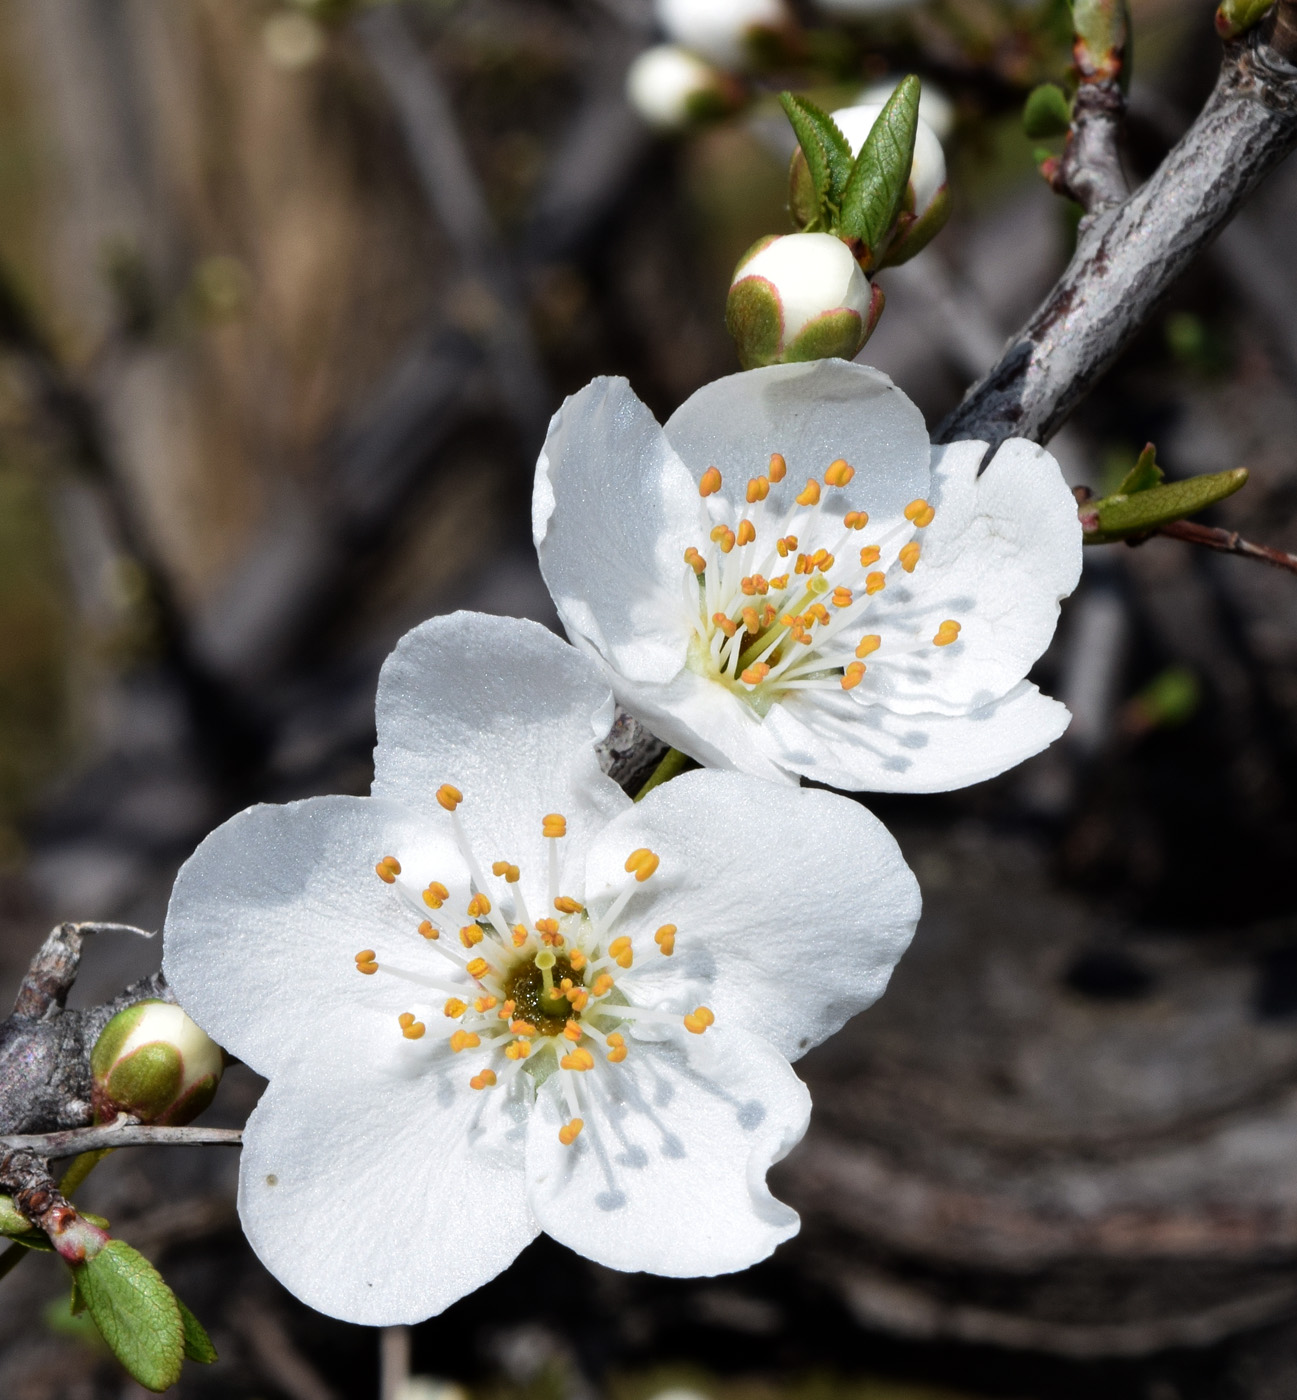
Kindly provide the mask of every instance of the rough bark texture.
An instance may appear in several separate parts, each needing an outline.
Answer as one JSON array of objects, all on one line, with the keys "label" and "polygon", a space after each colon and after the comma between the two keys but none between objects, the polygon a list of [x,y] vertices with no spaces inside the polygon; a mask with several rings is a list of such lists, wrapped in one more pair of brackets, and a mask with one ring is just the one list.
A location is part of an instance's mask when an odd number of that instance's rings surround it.
[{"label": "rough bark texture", "polygon": [[933,434],[937,441],[984,439],[994,446],[1014,435],[1046,442],[1116,359],[1184,269],[1224,228],[1248,194],[1297,146],[1297,69],[1255,31],[1229,48],[1216,89],[1194,124],[1147,183],[1112,213],[1099,215],[1083,233],[1071,265],[1030,321],[1009,344],[996,366],[969,393]]}]

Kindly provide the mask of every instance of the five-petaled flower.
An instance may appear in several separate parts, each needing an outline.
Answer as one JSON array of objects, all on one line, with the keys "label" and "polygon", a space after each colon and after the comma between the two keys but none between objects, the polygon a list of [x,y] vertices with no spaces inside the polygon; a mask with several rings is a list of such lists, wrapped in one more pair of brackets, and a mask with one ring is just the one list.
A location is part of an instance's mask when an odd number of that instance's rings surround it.
[{"label": "five-petaled flower", "polygon": [[878,371],[837,360],[757,369],[706,385],[661,427],[622,379],[598,379],[566,401],[552,422],[537,470],[532,523],[544,575],[571,640],[600,660],[619,700],[666,741],[704,763],[786,781],[800,774],[843,789],[927,792],[953,789],[994,776],[1047,746],[1067,727],[1068,711],[1024,679],[1054,633],[1060,604],[1079,579],[1082,539],[1074,501],[1053,458],[1029,441],[1009,440],[979,477],[985,443],[931,446],[919,410]]},{"label": "five-petaled flower", "polygon": [[414,1321],[439,1311],[504,1268],[541,1229],[608,1267],[683,1276],[736,1271],[764,1257],[797,1229],[797,1215],[769,1194],[764,1174],[805,1132],[810,1099],[789,1063],[880,995],[919,918],[918,888],[889,833],[856,802],[723,771],[685,774],[634,804],[599,770],[594,747],[613,714],[608,685],[590,659],[532,623],[463,613],[425,623],[404,638],[381,673],[373,797],[326,797],[244,811],[209,836],[179,874],[167,918],[165,971],[183,1005],[213,1037],[271,1081],[246,1128],[238,1208],[260,1258],[289,1288],[322,1312],[371,1325]]}]

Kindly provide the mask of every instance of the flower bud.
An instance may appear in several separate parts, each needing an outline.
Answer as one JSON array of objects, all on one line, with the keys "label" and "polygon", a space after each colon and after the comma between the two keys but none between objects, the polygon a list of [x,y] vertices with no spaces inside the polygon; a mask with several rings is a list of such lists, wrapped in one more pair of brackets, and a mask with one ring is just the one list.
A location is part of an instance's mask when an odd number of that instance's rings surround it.
[{"label": "flower bud", "polygon": [[765,237],[748,250],[737,266],[727,301],[726,320],[743,368],[832,357],[853,359],[867,340],[882,313],[883,291],[871,285],[844,242],[832,235],[819,232]]},{"label": "flower bud", "polygon": [[762,31],[778,32],[790,27],[791,19],[784,0],[656,0],[655,9],[658,22],[669,39],[693,51],[723,69],[740,70],[747,66],[753,56],[753,41],[759,39]]},{"label": "flower bud", "polygon": [[626,77],[627,97],[632,107],[647,124],[661,131],[680,130],[696,122],[723,115],[737,108],[742,103],[743,91],[738,82],[678,45],[664,44],[646,50],[632,62]]},{"label": "flower bud", "polygon": [[191,1121],[210,1104],[221,1078],[223,1062],[221,1049],[176,1005],[158,1000],[145,1000],[116,1013],[102,1031],[91,1054],[95,1121],[109,1121],[124,1112],[150,1124],[179,1125]]},{"label": "flower bud", "polygon": [[1215,15],[1215,26],[1220,37],[1226,40],[1233,39],[1253,26],[1272,8],[1275,0],[1221,0]]},{"label": "flower bud", "polygon": [[[878,266],[897,265],[916,255],[940,230],[950,213],[944,154],[939,138],[921,114],[917,124],[914,152],[904,210],[896,223],[896,232]],[[883,102],[868,102],[836,110],[831,115],[857,157],[883,107]],[[790,211],[795,222],[803,227],[816,216],[814,187],[801,149],[794,154],[790,170]]]}]

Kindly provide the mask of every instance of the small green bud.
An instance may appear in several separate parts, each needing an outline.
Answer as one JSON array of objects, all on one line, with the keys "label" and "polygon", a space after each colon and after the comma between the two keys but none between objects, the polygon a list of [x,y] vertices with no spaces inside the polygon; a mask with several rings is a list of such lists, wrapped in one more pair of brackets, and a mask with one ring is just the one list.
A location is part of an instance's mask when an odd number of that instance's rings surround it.
[{"label": "small green bud", "polygon": [[1125,52],[1130,33],[1130,18],[1127,0],[1072,0],[1073,18],[1075,36],[1073,52],[1078,72],[1085,81],[1102,80],[1123,76]]},{"label": "small green bud", "polygon": [[1230,40],[1251,28],[1263,18],[1274,5],[1275,0],[1221,0],[1215,15],[1215,27],[1222,40]]},{"label": "small green bud", "polygon": [[222,1051],[179,1006],[158,1000],[146,1000],[125,1009],[109,1020],[92,1050],[93,1102],[97,1122],[110,1121],[125,1112],[147,1123],[178,1125],[191,1121],[211,1103],[223,1071]]},{"label": "small green bud", "polygon": [[1160,527],[1197,513],[1232,494],[1246,484],[1249,475],[1245,468],[1189,478],[1166,485],[1131,485],[1132,478],[1143,469],[1138,465],[1122,484],[1127,489],[1096,500],[1087,500],[1079,509],[1084,544],[1101,544],[1149,534]]},{"label": "small green bud", "polygon": [[1027,99],[1023,111],[1023,131],[1031,140],[1040,140],[1062,135],[1069,129],[1071,118],[1071,103],[1063,91],[1053,83],[1044,83],[1032,90]]}]

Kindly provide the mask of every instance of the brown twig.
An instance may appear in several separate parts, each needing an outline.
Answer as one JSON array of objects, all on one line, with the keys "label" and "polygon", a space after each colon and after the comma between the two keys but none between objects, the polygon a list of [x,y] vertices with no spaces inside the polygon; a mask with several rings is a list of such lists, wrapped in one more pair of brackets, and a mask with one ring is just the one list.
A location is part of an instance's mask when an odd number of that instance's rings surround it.
[{"label": "brown twig", "polygon": [[46,1161],[109,1148],[155,1145],[175,1145],[184,1146],[207,1145],[239,1146],[242,1140],[242,1130],[188,1126],[158,1126],[127,1122],[120,1122],[51,1133],[0,1136],[0,1148],[29,1153]]},{"label": "brown twig", "polygon": [[1202,525],[1191,521],[1179,521],[1161,527],[1156,533],[1174,539],[1261,562],[1297,574],[1297,555],[1273,547],[1256,544],[1245,539],[1236,531]]}]

